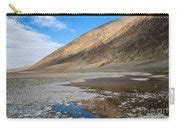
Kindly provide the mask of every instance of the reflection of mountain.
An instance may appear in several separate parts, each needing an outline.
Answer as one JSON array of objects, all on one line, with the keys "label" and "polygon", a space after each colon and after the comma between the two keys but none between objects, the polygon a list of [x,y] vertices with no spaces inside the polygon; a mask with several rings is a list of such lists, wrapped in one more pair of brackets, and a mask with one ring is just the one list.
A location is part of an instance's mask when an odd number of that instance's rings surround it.
[{"label": "reflection of mountain", "polygon": [[31,67],[33,69],[41,69],[61,71],[68,70],[74,70],[101,69],[110,69],[133,68],[157,68],[161,67],[165,68],[168,67],[168,17],[164,16],[165,17],[153,16],[128,16],[123,19],[121,19],[108,23],[86,33],[65,46],[57,50],[40,61]]}]

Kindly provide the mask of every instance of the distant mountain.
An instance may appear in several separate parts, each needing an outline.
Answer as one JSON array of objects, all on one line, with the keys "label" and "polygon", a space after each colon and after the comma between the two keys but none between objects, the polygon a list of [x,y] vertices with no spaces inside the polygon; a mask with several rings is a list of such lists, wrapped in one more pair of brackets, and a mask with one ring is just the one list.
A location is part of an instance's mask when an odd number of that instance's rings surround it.
[{"label": "distant mountain", "polygon": [[103,25],[88,32],[66,45],[60,48],[37,63],[30,68],[34,70],[43,69],[49,71],[53,70],[56,71],[82,70],[101,69],[116,69],[150,68],[168,68],[168,17],[148,16],[128,16],[121,19],[119,19]]}]

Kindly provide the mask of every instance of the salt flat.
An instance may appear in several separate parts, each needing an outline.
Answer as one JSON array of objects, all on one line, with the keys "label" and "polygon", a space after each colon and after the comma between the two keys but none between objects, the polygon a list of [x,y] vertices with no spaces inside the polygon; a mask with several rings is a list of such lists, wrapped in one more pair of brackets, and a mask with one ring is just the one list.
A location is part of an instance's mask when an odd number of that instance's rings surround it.
[{"label": "salt flat", "polygon": [[[61,105],[67,106],[71,105],[78,106],[82,109],[99,117],[120,117],[124,118],[131,117],[153,117],[151,116],[163,117],[163,118],[168,116],[168,79],[164,77],[151,77],[154,76],[148,73],[130,72],[131,73],[125,72],[115,72],[111,73],[111,72],[71,73],[31,73],[25,72],[23,73],[11,73],[7,75],[7,117],[12,118],[65,118],[70,117],[70,113],[62,111],[55,111],[52,109],[54,106]],[[156,112],[153,114],[147,111],[151,108],[157,110],[158,108],[167,112],[164,113]],[[134,78],[145,79],[149,79],[145,81],[137,81],[132,79]]]}]

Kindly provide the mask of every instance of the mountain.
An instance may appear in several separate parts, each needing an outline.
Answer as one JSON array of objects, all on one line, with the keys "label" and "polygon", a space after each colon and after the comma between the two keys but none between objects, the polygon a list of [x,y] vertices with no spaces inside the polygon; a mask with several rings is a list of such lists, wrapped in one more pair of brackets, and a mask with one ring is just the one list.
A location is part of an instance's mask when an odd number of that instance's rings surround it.
[{"label": "mountain", "polygon": [[113,69],[126,69],[141,68],[139,69],[148,68],[168,68],[168,16],[127,16],[122,19],[120,19],[107,23],[84,34],[68,44],[60,48],[37,63],[30,68],[32,70],[36,70],[40,69],[50,71],[65,71],[74,70]]}]

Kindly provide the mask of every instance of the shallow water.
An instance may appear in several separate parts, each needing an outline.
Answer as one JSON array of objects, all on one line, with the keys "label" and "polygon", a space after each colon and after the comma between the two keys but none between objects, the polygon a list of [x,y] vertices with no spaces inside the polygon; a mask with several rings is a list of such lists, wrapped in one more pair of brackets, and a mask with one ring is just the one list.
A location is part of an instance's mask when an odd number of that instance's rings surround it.
[{"label": "shallow water", "polygon": [[85,81],[83,82],[73,82],[69,84],[67,84],[65,85],[71,86],[75,86],[84,88],[85,87],[96,89],[100,89],[107,90],[115,92],[132,92],[136,91],[143,92],[150,92],[154,93],[163,90],[168,90],[168,79],[164,78],[152,78],[148,76],[125,76],[123,77],[105,77],[89,79],[85,79]]},{"label": "shallow water", "polygon": [[77,106],[73,105],[67,105],[69,106],[61,105],[56,105],[52,107],[52,110],[58,112],[58,111],[62,113],[62,114],[68,116],[66,117],[79,118],[96,118],[96,115],[93,114]]},{"label": "shallow water", "polygon": [[94,89],[96,91],[93,91],[97,93],[101,96],[93,99],[81,101],[80,106],[96,114],[100,117],[105,118],[105,117],[110,118],[130,118],[134,117],[155,118],[164,118],[168,116],[168,79],[164,78],[151,78],[148,76],[125,76],[123,77],[108,77],[104,78],[104,77],[99,78],[87,79],[83,82],[73,82],[70,84],[66,84],[69,86],[76,86],[78,87]]}]

